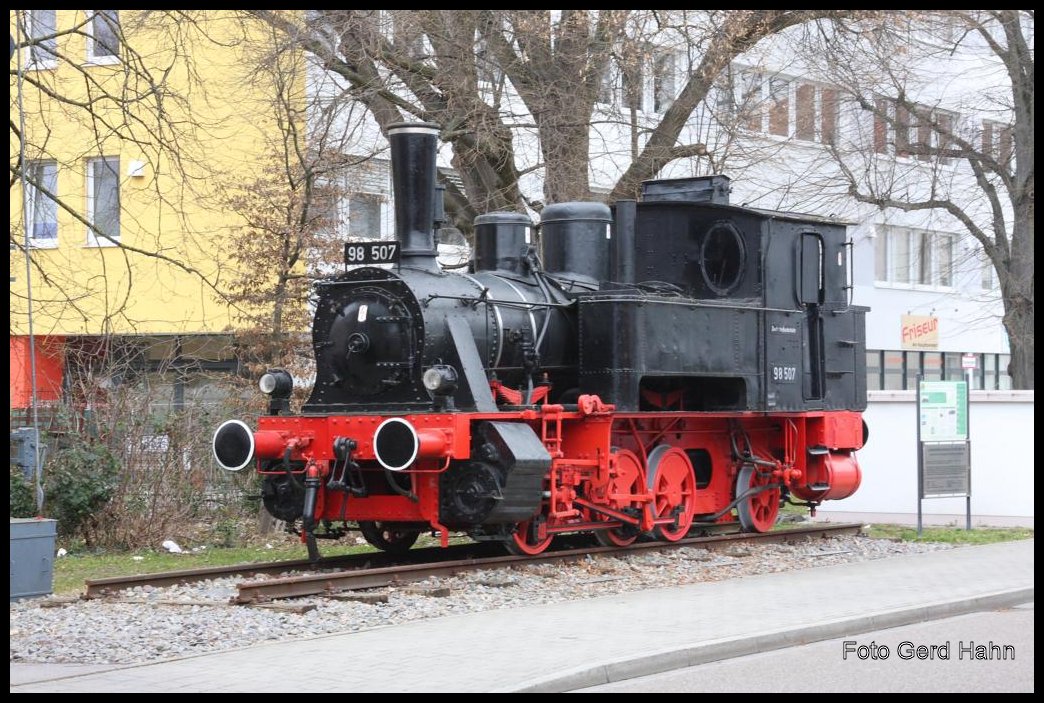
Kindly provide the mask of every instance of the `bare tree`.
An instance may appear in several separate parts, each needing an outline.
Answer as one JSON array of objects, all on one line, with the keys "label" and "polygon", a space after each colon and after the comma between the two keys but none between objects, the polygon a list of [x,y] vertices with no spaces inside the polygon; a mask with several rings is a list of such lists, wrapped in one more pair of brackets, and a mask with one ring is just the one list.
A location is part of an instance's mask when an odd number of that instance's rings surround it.
[{"label": "bare tree", "polygon": [[[62,387],[40,418],[53,446],[47,476],[83,451],[103,447],[120,461],[120,495],[110,505],[113,540],[124,544],[154,539],[171,525],[212,510],[210,491],[226,488],[225,477],[210,471],[208,409],[213,403],[238,402],[219,341],[196,337],[182,349],[180,307],[159,308],[169,301],[189,308],[205,298],[215,320],[226,310],[212,300],[246,306],[228,294],[232,268],[228,257],[213,257],[220,230],[233,220],[217,186],[251,178],[254,155],[218,149],[233,125],[242,127],[250,118],[214,57],[227,61],[250,42],[241,24],[219,11],[135,11],[13,10],[12,19],[13,56],[10,71],[10,133],[11,249],[21,249],[31,264],[36,335],[61,337]],[[25,334],[27,281],[21,256],[12,257],[12,334]],[[167,317],[143,317],[135,303],[148,296]],[[97,191],[83,186],[89,179],[105,179],[114,186],[103,203]],[[220,373],[220,390],[208,376]]]},{"label": "bare tree", "polygon": [[[544,201],[591,199],[590,163],[600,156],[622,164],[608,198],[634,197],[642,180],[654,177],[668,164],[680,158],[707,155],[703,143],[688,141],[683,132],[694,110],[709,96],[716,78],[734,58],[776,32],[820,18],[851,16],[848,11],[622,11],[478,10],[362,11],[313,11],[305,21],[282,12],[252,11],[250,17],[269,23],[316,57],[322,69],[343,79],[346,93],[364,104],[380,128],[405,119],[437,122],[443,127],[443,139],[452,145],[452,162],[464,186],[446,182],[448,207],[463,230],[477,213],[499,209],[540,209],[542,202],[522,185],[528,177],[538,177]],[[614,115],[599,106],[608,73],[622,67],[624,90],[634,97],[648,81],[640,69],[650,46],[668,41],[691,62],[675,75],[684,77],[660,111],[639,109],[633,101],[618,124],[632,132],[631,153],[591,153],[591,144],[601,139],[594,125],[614,122]]]},{"label": "bare tree", "polygon": [[850,197],[875,207],[910,212],[932,212],[950,220],[971,234],[996,271],[1004,308],[1003,321],[1012,355],[1008,371],[1015,389],[1034,388],[1034,100],[1033,11],[1002,10],[918,12],[896,20],[839,21],[806,35],[805,57],[818,65],[826,77],[848,94],[862,115],[866,141],[835,147],[832,175]]},{"label": "bare tree", "polygon": [[245,49],[241,80],[254,82],[259,95],[269,96],[254,109],[270,113],[275,129],[264,136],[259,148],[268,158],[258,176],[222,189],[221,202],[244,223],[232,233],[228,257],[232,265],[228,283],[229,299],[238,305],[240,349],[248,352],[246,361],[264,365],[295,366],[300,360],[298,349],[307,342],[299,334],[309,327],[311,311],[306,303],[315,277],[326,272],[325,262],[337,260],[336,249],[341,243],[336,202],[344,194],[343,183],[349,172],[363,164],[371,155],[352,153],[352,135],[337,128],[353,122],[338,113],[344,103],[324,104],[322,96],[305,90],[298,53],[279,51],[273,44],[263,43]]},{"label": "bare tree", "polygon": [[[10,70],[10,187],[14,204],[22,200],[31,211],[30,220],[43,213],[67,223],[118,255],[104,257],[105,272],[86,281],[68,248],[64,258],[74,265],[58,265],[57,256],[39,236],[54,220],[38,224],[29,251],[33,277],[43,284],[34,292],[37,311],[60,317],[64,308],[101,333],[136,322],[126,317],[133,298],[134,267],[148,260],[196,279],[210,294],[223,299],[217,265],[199,256],[208,235],[185,215],[202,196],[197,186],[211,182],[211,160],[205,143],[214,121],[192,108],[193,93],[206,94],[206,86],[192,60],[200,47],[230,41],[228,35],[215,40],[205,11],[84,11],[17,10],[13,12],[14,55]],[[92,158],[132,152],[144,177],[137,191],[135,207],[127,207],[126,199],[115,200],[104,218],[90,211],[80,189],[57,189],[55,174],[88,176]],[[13,211],[9,233],[11,249],[27,247],[20,207]],[[127,162],[117,172],[115,160],[97,173],[116,180],[123,178]],[[11,295],[16,301],[25,297],[24,291],[12,286]],[[182,232],[181,242],[170,237],[171,232]],[[15,309],[15,323],[25,311]],[[28,196],[21,195],[23,182]]]}]

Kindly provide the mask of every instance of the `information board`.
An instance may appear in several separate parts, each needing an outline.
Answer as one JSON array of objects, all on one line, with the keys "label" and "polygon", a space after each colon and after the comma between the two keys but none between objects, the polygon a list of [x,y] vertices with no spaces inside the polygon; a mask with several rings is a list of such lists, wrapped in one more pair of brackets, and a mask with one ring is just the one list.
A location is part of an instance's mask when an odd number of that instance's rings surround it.
[{"label": "information board", "polygon": [[925,442],[955,442],[968,440],[968,400],[967,383],[963,381],[923,381],[919,383],[920,433],[920,441]]},{"label": "information board", "polygon": [[923,474],[922,497],[964,496],[970,494],[970,459],[968,443],[948,444],[922,444],[923,458]]}]

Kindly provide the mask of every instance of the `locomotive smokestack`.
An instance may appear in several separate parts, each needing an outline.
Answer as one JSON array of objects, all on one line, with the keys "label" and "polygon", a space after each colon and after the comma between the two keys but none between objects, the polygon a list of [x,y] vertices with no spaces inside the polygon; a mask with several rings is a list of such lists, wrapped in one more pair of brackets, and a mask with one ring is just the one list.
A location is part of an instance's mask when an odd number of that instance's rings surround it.
[{"label": "locomotive smokestack", "polygon": [[423,268],[438,270],[437,253],[434,237],[436,186],[436,155],[439,126],[431,123],[396,123],[388,127],[388,137],[390,145],[395,211],[395,232],[402,249],[401,260],[403,264]]}]

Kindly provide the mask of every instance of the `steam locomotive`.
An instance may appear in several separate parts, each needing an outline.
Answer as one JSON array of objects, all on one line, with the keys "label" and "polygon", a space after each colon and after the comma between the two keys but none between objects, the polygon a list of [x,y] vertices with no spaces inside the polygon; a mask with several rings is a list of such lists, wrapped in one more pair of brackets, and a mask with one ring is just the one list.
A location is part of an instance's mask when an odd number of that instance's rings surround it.
[{"label": "steam locomotive", "polygon": [[373,546],[392,552],[408,550],[422,532],[431,531],[445,547],[453,531],[479,540],[500,540],[514,553],[539,554],[561,533],[589,533],[602,545],[627,545],[643,535],[676,542],[694,527],[732,523],[747,531],[768,531],[786,500],[809,508],[853,494],[862,479],[855,453],[866,442],[865,308],[850,304],[849,252],[844,225],[817,218],[731,206],[727,176],[646,181],[639,201],[572,202],[549,205],[540,212],[539,249],[533,245],[534,225],[524,214],[495,212],[476,218],[473,256],[466,271],[442,270],[437,260],[436,232],[443,218],[436,172],[437,125],[403,122],[389,128],[397,241],[345,244],[345,272],[317,283],[313,332],[315,384],[299,414],[290,413],[291,375],[273,368],[259,379],[270,406],[253,430],[240,420],[227,420],[214,432],[213,453],[220,467],[234,472],[253,466],[262,478],[264,506],[298,532],[316,559],[316,537],[338,537],[354,523]]}]

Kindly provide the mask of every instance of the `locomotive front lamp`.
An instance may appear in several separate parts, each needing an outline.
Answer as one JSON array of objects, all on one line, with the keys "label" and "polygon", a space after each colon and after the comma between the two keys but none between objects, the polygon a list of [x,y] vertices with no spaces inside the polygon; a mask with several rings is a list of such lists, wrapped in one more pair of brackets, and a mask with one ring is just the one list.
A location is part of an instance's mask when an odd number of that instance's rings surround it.
[{"label": "locomotive front lamp", "polygon": [[457,389],[457,374],[454,368],[449,365],[435,365],[424,372],[422,382],[426,389],[435,395],[439,396],[450,395]]},{"label": "locomotive front lamp", "polygon": [[270,369],[259,380],[259,389],[265,394],[277,399],[282,399],[289,398],[292,392],[293,386],[293,381],[291,375],[283,369]]}]

